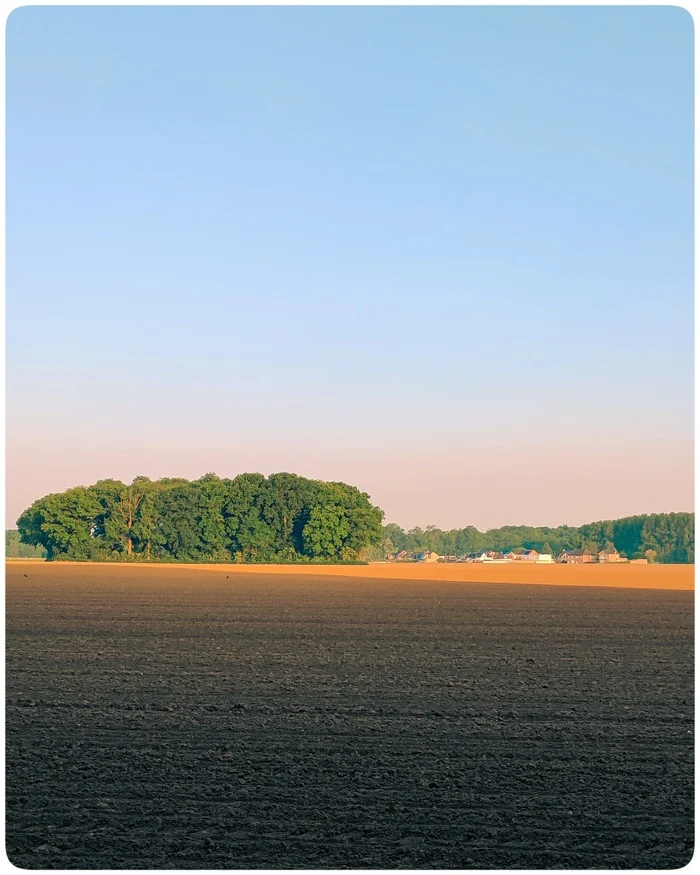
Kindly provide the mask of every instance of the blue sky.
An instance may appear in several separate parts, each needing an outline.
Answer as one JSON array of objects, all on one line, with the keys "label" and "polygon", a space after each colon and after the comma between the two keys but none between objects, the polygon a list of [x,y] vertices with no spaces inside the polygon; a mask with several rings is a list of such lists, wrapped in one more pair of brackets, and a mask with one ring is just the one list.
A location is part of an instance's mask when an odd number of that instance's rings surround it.
[{"label": "blue sky", "polygon": [[[297,7],[21,7],[7,24],[7,253],[8,521],[42,493],[100,477],[281,470],[356,482],[401,524],[475,525],[576,522],[623,513],[692,509],[693,217],[693,26],[689,14],[678,7]],[[533,483],[567,476],[573,467],[589,472],[566,489],[537,490]],[[514,459],[532,480],[513,486]],[[591,476],[608,485],[589,495]],[[622,477],[620,457],[636,464]]]}]

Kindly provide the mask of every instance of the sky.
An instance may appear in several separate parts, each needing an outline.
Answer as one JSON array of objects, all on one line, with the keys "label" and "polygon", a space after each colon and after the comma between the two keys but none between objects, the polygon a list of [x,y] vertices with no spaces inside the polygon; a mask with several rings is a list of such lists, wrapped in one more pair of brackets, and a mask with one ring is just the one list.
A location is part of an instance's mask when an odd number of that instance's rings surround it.
[{"label": "sky", "polygon": [[438,527],[571,524],[638,513],[693,510],[693,23],[680,7],[24,7],[14,10],[7,23],[6,523],[42,495],[102,479],[286,471],[360,486],[394,523]]}]

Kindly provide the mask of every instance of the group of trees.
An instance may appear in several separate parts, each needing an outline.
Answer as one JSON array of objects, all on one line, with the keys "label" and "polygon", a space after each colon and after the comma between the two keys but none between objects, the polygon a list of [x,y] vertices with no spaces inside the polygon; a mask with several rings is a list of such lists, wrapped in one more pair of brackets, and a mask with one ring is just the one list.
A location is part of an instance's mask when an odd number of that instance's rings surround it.
[{"label": "group of trees", "polygon": [[464,554],[484,550],[507,551],[525,548],[558,555],[564,550],[587,548],[594,552],[613,547],[630,558],[645,558],[662,563],[694,563],[694,513],[671,513],[633,516],[625,518],[591,523],[578,527],[561,526],[554,528],[547,527],[507,526],[482,532],[472,526],[444,531],[432,526],[405,531],[395,523],[384,526],[381,552],[387,554],[401,550],[432,550],[441,555]]},{"label": "group of trees", "polygon": [[5,531],[5,550],[7,558],[46,558],[46,551],[40,546],[33,546],[22,542],[17,528]]},{"label": "group of trees", "polygon": [[193,482],[173,477],[153,481],[141,475],[128,485],[116,480],[102,480],[91,486],[74,488],[38,499],[17,521],[22,543],[46,550],[47,559],[224,562],[362,561],[367,551],[381,544],[383,511],[371,504],[368,495],[347,484],[311,480],[281,472],[266,478],[260,474],[243,474],[227,480],[210,473]]},{"label": "group of trees", "polygon": [[482,532],[472,526],[444,531],[434,526],[405,530],[393,523],[382,526],[383,512],[371,503],[368,495],[347,484],[312,480],[281,472],[266,478],[260,474],[243,474],[228,480],[209,473],[194,482],[173,477],[153,481],[141,475],[128,485],[116,480],[102,480],[89,487],[77,487],[39,499],[19,517],[18,532],[6,532],[7,556],[44,555],[49,559],[226,562],[358,561],[383,558],[398,550],[432,550],[442,555],[464,554],[484,550],[507,551],[525,548],[558,555],[563,550],[585,547],[596,552],[614,547],[629,558],[645,557],[663,563],[694,563],[694,513],[651,514],[591,523],[578,527],[547,527],[507,526]]}]

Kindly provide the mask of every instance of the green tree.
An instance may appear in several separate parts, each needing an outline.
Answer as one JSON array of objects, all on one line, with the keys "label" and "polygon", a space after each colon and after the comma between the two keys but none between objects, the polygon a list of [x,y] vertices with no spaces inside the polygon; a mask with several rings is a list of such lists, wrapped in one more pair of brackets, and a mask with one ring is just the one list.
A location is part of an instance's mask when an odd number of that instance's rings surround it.
[{"label": "green tree", "polygon": [[367,546],[377,546],[381,543],[383,511],[372,505],[367,494],[361,492],[356,488],[343,483],[321,483],[317,499],[320,505],[328,504],[339,507],[343,511],[347,531],[343,539],[344,558],[347,560],[358,557],[360,551]]},{"label": "green tree", "polygon": [[102,540],[105,548],[108,552],[120,554],[127,559],[131,559],[134,553],[134,547],[141,508],[146,492],[142,481],[136,481],[129,486],[115,480],[103,480],[88,489],[101,504],[102,510],[96,519],[96,524],[93,535]]},{"label": "green tree", "polygon": [[264,500],[265,478],[260,474],[243,474],[236,477],[228,486],[225,502],[222,509],[230,551],[242,560],[257,560],[270,557],[275,539],[275,533],[271,524],[264,519],[261,513],[261,506]]},{"label": "green tree", "polygon": [[385,539],[389,541],[396,551],[406,550],[408,546],[408,540],[405,531],[398,525],[393,522],[383,526],[383,535]]},{"label": "green tree", "polygon": [[309,518],[303,530],[303,539],[305,552],[312,557],[316,558],[332,560],[340,558],[344,540],[347,536],[349,529],[346,517],[342,507],[328,504],[314,508],[310,511]]},{"label": "green tree", "polygon": [[230,481],[225,480],[212,473],[208,473],[194,483],[197,490],[197,522],[198,534],[202,544],[202,550],[208,559],[214,561],[229,561],[230,553],[223,508],[227,500]]},{"label": "green tree", "polygon": [[37,501],[21,515],[18,521],[18,529],[23,542],[36,546],[40,545],[46,550],[48,560],[67,559],[82,560],[103,558],[94,537],[94,530],[101,508],[97,499],[86,487],[77,487],[61,493],[48,495]]},{"label": "green tree", "polygon": [[137,476],[131,484],[143,491],[143,499],[139,506],[139,511],[133,529],[133,534],[136,540],[136,547],[139,557],[139,561],[149,561],[153,558],[154,540],[158,521],[157,500],[158,493],[172,487],[157,481],[155,482],[144,476]]},{"label": "green tree", "polygon": [[303,552],[302,533],[310,508],[317,503],[322,484],[285,472],[270,475],[261,488],[258,500],[261,516],[272,534],[272,548],[276,551],[287,550],[291,547],[297,554]]},{"label": "green tree", "polygon": [[19,530],[15,529],[10,529],[5,532],[6,557],[11,558],[46,558],[46,551],[41,545],[35,546],[21,542]]},{"label": "green tree", "polygon": [[162,558],[167,557],[182,561],[193,561],[207,559],[206,546],[201,538],[198,523],[199,496],[197,488],[193,484],[170,486],[158,492],[154,502],[155,524],[151,535],[155,555]]}]

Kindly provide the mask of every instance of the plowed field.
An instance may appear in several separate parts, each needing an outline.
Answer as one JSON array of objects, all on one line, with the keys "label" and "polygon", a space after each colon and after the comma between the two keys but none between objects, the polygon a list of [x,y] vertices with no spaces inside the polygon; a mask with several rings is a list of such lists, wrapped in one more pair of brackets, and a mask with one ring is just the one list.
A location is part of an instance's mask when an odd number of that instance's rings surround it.
[{"label": "plowed field", "polygon": [[68,565],[12,562],[7,568],[7,853],[22,868],[676,868],[688,863],[693,849],[693,595],[692,591],[376,578],[362,574],[252,573],[219,569]]}]

